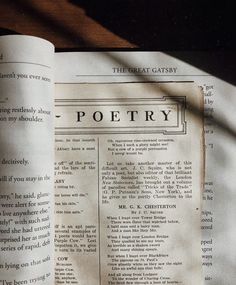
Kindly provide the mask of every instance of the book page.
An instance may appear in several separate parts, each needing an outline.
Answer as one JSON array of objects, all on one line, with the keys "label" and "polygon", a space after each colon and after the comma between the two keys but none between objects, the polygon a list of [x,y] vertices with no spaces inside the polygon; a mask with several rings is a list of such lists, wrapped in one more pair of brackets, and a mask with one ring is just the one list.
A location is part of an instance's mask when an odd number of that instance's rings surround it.
[{"label": "book page", "polygon": [[[99,83],[165,81],[186,81],[193,80],[202,87],[205,95],[204,103],[205,107],[205,142],[206,160],[205,189],[202,198],[202,242],[202,263],[204,274],[204,284],[208,285],[225,284],[234,284],[236,279],[235,264],[236,257],[235,228],[236,213],[235,208],[235,177],[236,161],[235,126],[236,114],[234,110],[236,105],[235,86],[185,62],[162,52],[82,52],[78,53],[56,53],[56,72],[55,81],[59,83]],[[193,52],[188,56],[196,59],[199,53]],[[227,68],[222,60],[222,67],[227,73]]]},{"label": "book page", "polygon": [[201,236],[200,228],[201,198],[203,182],[203,127],[202,114],[203,100],[201,92],[194,84],[186,83],[154,84],[143,83],[107,84],[56,84],[55,116],[55,140],[56,144],[55,175],[55,260],[56,264],[55,271],[56,284],[104,285],[109,284],[171,284],[198,285],[202,284],[201,250],[200,245]]},{"label": "book page", "polygon": [[54,153],[53,130],[53,91],[54,87],[53,72],[54,48],[52,44],[44,40],[33,37],[23,36],[5,36],[0,38],[0,253],[0,285],[34,284],[40,285],[44,284],[52,285],[54,281],[53,232],[54,223],[53,218],[53,171]]}]

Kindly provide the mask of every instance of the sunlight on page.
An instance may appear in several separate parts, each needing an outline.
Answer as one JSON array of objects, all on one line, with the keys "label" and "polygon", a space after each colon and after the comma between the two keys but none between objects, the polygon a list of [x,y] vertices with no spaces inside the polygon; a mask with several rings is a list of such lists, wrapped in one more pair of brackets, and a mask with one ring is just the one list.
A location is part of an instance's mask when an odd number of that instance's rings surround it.
[{"label": "sunlight on page", "polygon": [[[205,135],[206,167],[205,180],[205,189],[202,197],[203,201],[202,218],[202,250],[202,261],[204,276],[204,284],[213,285],[232,284],[236,279],[236,274],[234,268],[236,258],[235,229],[234,225],[236,217],[235,206],[236,202],[235,189],[236,150],[235,141],[236,133],[235,126],[236,114],[234,110],[236,105],[235,86],[228,83],[180,60],[161,52],[84,52],[80,53],[62,53],[56,54],[56,71],[55,82],[60,83],[97,83],[132,82],[144,82],[195,81],[204,91]],[[192,52],[191,56],[196,58],[196,53]]]},{"label": "sunlight on page", "polygon": [[53,146],[53,85],[53,62],[54,48],[52,44],[44,40],[33,37],[15,36],[8,36],[0,38],[0,50],[2,57],[0,64],[0,252],[0,285],[33,284],[53,284],[54,276],[53,241],[54,237],[53,200],[53,163],[54,159]]}]

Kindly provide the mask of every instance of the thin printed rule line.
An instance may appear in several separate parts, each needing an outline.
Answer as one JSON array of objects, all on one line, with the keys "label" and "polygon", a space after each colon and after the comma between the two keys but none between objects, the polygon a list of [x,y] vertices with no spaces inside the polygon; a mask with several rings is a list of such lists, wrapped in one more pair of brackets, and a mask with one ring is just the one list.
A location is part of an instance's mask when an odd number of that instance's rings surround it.
[{"label": "thin printed rule line", "polygon": [[98,154],[97,159],[98,167],[97,165],[98,171],[97,175],[98,177],[98,182],[97,180],[98,186],[98,234],[99,250],[98,248],[99,254],[99,272],[99,285],[101,285],[101,236],[101,229],[100,212],[100,181],[99,177],[100,169],[99,164],[100,166],[100,161],[99,144],[99,137],[98,140],[97,146],[98,150]]},{"label": "thin printed rule line", "polygon": [[151,77],[180,77],[193,76],[191,77],[198,76],[212,76],[208,74],[201,74],[185,75],[167,75],[149,74],[113,74],[115,75],[107,74],[102,74],[104,75],[98,74],[100,75],[82,74],[84,75],[80,74],[82,75],[74,75],[77,77],[129,77],[142,77],[146,78]]},{"label": "thin printed rule line", "polygon": [[182,83],[195,82],[192,80],[157,80],[152,80],[152,82],[149,78],[145,78],[145,80],[141,81],[121,81],[103,82],[56,82],[53,84],[60,85],[62,84],[67,85],[72,85],[91,84],[122,84],[139,83],[174,83]]}]

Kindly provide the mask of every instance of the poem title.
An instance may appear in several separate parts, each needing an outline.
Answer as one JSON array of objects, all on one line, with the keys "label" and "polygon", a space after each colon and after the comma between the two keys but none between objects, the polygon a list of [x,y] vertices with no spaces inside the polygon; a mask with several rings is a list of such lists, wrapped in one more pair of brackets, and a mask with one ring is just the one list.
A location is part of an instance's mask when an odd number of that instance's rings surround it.
[{"label": "poem title", "polygon": [[81,111],[77,111],[77,121],[78,123],[82,123],[86,116],[90,116],[90,120],[91,119],[95,122],[100,122],[104,120],[104,118],[111,122],[119,122],[123,119],[125,120],[123,121],[135,122],[140,119],[146,122],[150,121],[155,122],[159,120],[164,121],[169,121],[169,118],[172,111],[169,109],[161,110],[155,109],[157,110],[144,110],[140,111],[136,110],[124,110],[120,111],[116,110],[110,110],[102,111],[98,111],[98,110],[90,112]]},{"label": "poem title", "polygon": [[72,99],[64,101],[58,100],[56,106],[57,115],[56,116],[56,130],[58,122],[58,133],[63,133],[69,131],[70,133],[87,134],[95,133],[93,134],[126,133],[151,133],[174,134],[186,134],[185,107],[185,97],[178,96],[178,100],[174,100],[170,97],[164,96],[159,98],[142,98],[110,99]]}]

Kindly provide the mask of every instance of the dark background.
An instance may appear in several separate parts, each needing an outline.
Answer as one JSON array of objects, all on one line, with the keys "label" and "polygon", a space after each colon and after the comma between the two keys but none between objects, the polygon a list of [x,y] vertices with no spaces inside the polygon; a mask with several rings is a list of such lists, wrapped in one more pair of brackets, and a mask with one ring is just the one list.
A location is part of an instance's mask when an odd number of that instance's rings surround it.
[{"label": "dark background", "polygon": [[15,0],[9,1],[1,0],[0,5],[1,16],[0,21],[0,28],[1,34],[26,34],[44,38],[52,42],[56,47],[57,51],[109,50],[151,50],[164,51],[171,54],[229,82],[235,84],[236,65],[235,56],[236,43],[235,38],[235,14],[233,5],[228,1],[195,1],[167,0],[163,1],[155,0],[50,0]]}]

